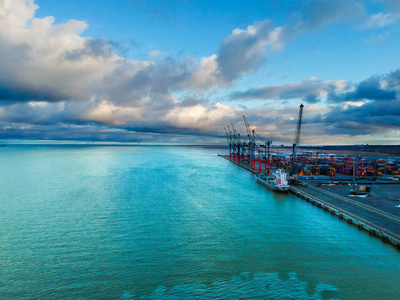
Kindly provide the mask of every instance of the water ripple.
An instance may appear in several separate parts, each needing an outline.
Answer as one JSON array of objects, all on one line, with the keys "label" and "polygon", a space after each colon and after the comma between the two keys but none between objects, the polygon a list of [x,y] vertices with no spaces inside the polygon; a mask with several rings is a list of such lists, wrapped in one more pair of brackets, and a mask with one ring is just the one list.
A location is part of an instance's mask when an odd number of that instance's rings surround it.
[{"label": "water ripple", "polygon": [[312,296],[306,292],[307,282],[299,280],[295,272],[288,272],[289,279],[285,280],[281,279],[278,273],[261,273],[251,274],[246,272],[235,276],[231,280],[225,281],[216,281],[210,285],[195,283],[178,285],[168,288],[163,285],[158,286],[156,290],[150,295],[136,295],[126,291],[123,294],[120,299],[123,300],[149,299],[154,300],[161,299],[165,300],[186,299],[227,299],[231,300],[242,299],[272,299],[276,300],[285,299],[296,299],[300,300],[305,299],[319,300],[326,299],[340,299],[338,296],[338,289],[333,285],[326,283],[318,283]]}]

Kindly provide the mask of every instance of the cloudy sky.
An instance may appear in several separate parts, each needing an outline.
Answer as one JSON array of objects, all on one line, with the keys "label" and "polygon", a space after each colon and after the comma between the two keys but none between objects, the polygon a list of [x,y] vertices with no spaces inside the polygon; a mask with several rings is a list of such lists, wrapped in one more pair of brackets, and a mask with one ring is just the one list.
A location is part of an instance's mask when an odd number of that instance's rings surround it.
[{"label": "cloudy sky", "polygon": [[4,141],[56,141],[217,144],[226,144],[224,127],[233,122],[244,137],[245,130],[242,116],[246,115],[251,127],[259,134],[280,144],[289,144],[293,141],[299,105],[304,103],[303,126],[301,144],[400,144],[400,0],[333,0],[289,1],[155,0],[84,1],[80,0],[0,0],[0,139]]}]

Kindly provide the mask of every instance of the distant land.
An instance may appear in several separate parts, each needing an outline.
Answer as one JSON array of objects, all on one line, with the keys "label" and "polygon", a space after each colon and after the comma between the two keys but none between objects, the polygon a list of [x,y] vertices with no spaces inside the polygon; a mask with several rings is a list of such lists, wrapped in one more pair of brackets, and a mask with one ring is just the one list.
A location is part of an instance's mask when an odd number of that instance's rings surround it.
[{"label": "distant land", "polygon": [[331,151],[336,154],[339,150],[341,152],[344,151],[349,153],[347,154],[374,154],[394,156],[400,156],[400,145],[338,145],[334,146],[333,144],[328,146],[300,146],[299,148],[303,151],[308,149],[314,151],[318,150],[325,151]]},{"label": "distant land", "polygon": [[[327,151],[332,152],[332,154],[345,155],[359,155],[364,154],[373,155],[396,156],[400,156],[400,145],[367,145],[312,145],[298,146],[301,152],[307,151],[327,153]],[[166,144],[122,143],[113,143],[109,142],[105,143],[77,143],[73,142],[69,143],[64,142],[62,143],[21,143],[13,142],[15,143],[3,143],[4,146],[18,146],[16,145],[24,146],[68,146],[115,146],[132,147],[163,146],[186,147],[220,148],[229,148],[228,144],[214,144],[206,145],[184,144]],[[290,145],[272,145],[271,149],[281,148],[287,150],[291,150],[292,146]]]}]

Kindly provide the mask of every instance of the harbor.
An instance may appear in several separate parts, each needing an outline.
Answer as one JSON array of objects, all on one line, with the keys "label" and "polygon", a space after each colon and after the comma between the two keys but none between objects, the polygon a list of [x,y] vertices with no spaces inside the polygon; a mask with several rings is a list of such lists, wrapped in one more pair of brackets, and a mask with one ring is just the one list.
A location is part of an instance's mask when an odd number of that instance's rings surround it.
[{"label": "harbor", "polygon": [[[315,179],[311,178],[307,179],[297,179],[296,185],[291,185],[289,191],[302,199],[334,216],[335,216],[357,227],[358,229],[367,231],[372,236],[379,238],[384,242],[392,245],[400,251],[400,209],[396,207],[400,202],[399,198],[400,192],[400,183],[395,176],[391,180],[385,179],[372,179],[357,180],[357,186],[362,187],[374,183],[371,190],[366,198],[354,197],[349,194],[351,177],[327,178],[323,175]],[[251,164],[244,160],[240,161],[230,159],[229,155],[219,155],[254,174],[259,173],[259,165],[253,168]]]}]

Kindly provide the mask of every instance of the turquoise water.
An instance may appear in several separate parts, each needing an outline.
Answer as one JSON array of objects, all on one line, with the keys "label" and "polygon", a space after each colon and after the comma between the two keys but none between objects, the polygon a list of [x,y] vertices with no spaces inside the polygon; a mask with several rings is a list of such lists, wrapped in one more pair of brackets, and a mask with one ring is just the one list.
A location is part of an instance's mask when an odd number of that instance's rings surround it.
[{"label": "turquoise water", "polygon": [[254,176],[217,155],[227,150],[190,147],[147,147],[15,146],[0,148],[0,299],[355,299],[400,299],[400,253],[392,247],[294,196],[275,194],[257,184]]}]

